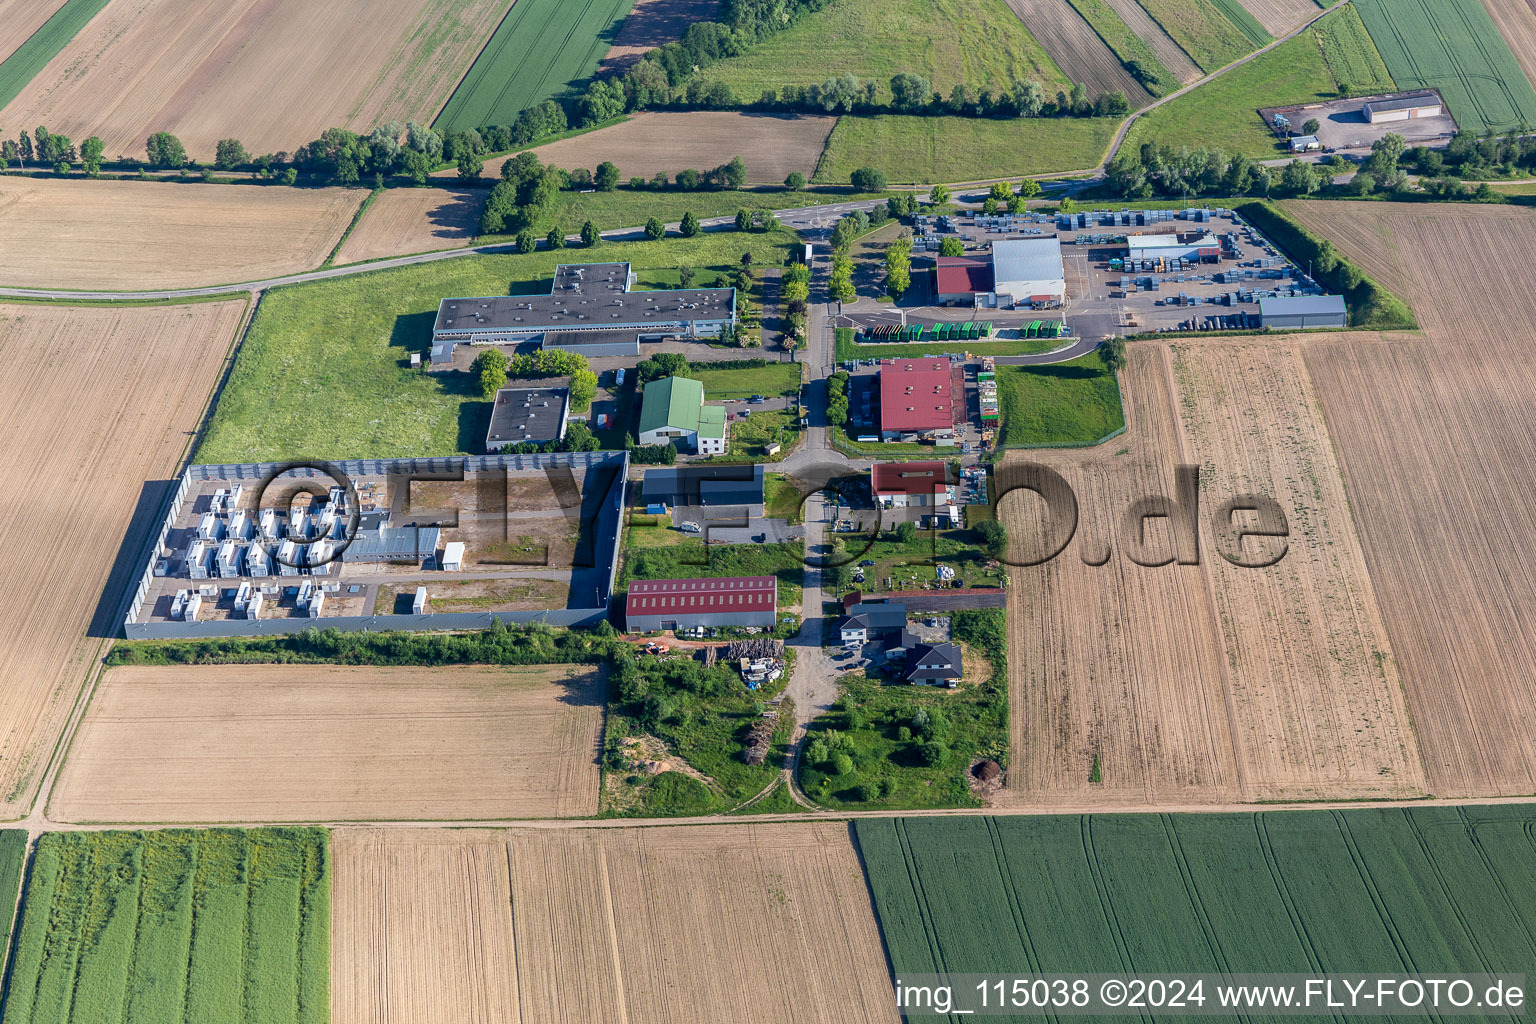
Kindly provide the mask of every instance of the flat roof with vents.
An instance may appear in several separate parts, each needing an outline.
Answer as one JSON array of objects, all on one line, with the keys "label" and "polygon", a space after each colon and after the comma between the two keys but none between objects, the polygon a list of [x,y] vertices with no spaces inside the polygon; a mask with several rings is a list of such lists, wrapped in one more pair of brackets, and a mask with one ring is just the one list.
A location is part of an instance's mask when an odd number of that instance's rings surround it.
[{"label": "flat roof with vents", "polygon": [[562,388],[507,388],[499,390],[495,397],[486,442],[487,452],[496,452],[506,445],[526,442],[539,443],[562,439],[566,430],[570,390]]}]

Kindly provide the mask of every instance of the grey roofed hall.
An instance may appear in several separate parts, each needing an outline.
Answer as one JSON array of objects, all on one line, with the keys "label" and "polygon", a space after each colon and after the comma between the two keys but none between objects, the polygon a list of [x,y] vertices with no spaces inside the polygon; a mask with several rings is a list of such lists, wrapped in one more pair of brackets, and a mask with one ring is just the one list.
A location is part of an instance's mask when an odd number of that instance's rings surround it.
[{"label": "grey roofed hall", "polygon": [[1432,91],[1426,91],[1395,98],[1382,100],[1369,100],[1363,106],[1363,110],[1367,112],[1386,111],[1443,105],[1440,97]]},{"label": "grey roofed hall", "polygon": [[562,387],[552,388],[505,388],[498,391],[495,397],[486,440],[487,451],[493,452],[508,444],[551,441],[563,438],[567,424],[569,389]]},{"label": "grey roofed hall", "polygon": [[643,492],[646,503],[663,503],[673,506],[704,506],[761,505],[764,501],[764,470],[761,464],[751,466],[685,466],[647,470],[644,475]]},{"label": "grey roofed hall", "polygon": [[1300,327],[1346,326],[1347,322],[1345,298],[1338,295],[1291,296],[1260,298],[1260,311],[1261,321],[1264,326]]}]

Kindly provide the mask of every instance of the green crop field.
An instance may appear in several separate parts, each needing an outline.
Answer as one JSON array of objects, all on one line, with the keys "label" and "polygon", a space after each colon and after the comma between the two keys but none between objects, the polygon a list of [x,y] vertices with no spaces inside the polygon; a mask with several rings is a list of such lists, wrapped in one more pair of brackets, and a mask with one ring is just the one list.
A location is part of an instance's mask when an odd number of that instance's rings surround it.
[{"label": "green crop field", "polygon": [[24,829],[0,829],[0,899],[5,909],[0,918],[4,923],[0,925],[0,965],[3,965],[5,954],[9,949],[10,932],[12,915],[10,909],[15,905],[28,852],[28,832]]},{"label": "green crop field", "polygon": [[884,940],[895,976],[940,972],[1150,973],[1517,972],[1536,960],[1536,853],[1531,834],[1536,815],[1531,807],[1501,806],[1215,814],[1044,816],[856,820],[855,830]]},{"label": "green crop field", "polygon": [[1314,33],[1328,70],[1337,83],[1348,86],[1352,93],[1363,95],[1397,92],[1397,87],[1353,5],[1345,7],[1319,23]]},{"label": "green crop field", "polygon": [[65,1021],[130,1021],[140,1024],[260,1022],[264,1024],[321,1024],[329,1020],[330,863],[327,833],[322,829],[241,829],[50,833],[40,838],[29,878],[3,1012],[4,1024],[58,1024]]},{"label": "green crop field", "polygon": [[741,101],[755,101],[764,90],[816,84],[846,72],[864,79],[876,79],[888,96],[888,79],[902,70],[921,75],[946,94],[958,82],[976,88],[1010,89],[1014,79],[1038,80],[1051,96],[1069,81],[1003,0],[835,0],[821,10],[800,19],[794,25],[739,55],[708,66],[701,77],[728,83]]},{"label": "green crop field", "polygon": [[991,178],[1083,170],[1098,167],[1120,123],[1114,118],[1023,118],[1002,120],[981,118],[881,115],[869,117],[844,116],[838,120],[816,169],[816,182],[846,183],[852,171],[865,165],[882,170],[893,183],[967,182]]},{"label": "green crop field", "polygon": [[1247,9],[1239,0],[1212,0],[1213,4],[1247,37],[1253,48],[1263,47],[1274,39],[1264,27]]},{"label": "green crop field", "polygon": [[0,108],[6,106],[70,41],[106,4],[108,0],[68,0],[57,11],[0,64]]},{"label": "green crop field", "polygon": [[1118,382],[1095,352],[1064,363],[1035,366],[996,366],[1000,414],[1000,447],[1091,444],[1124,427],[1125,422]]},{"label": "green crop field", "polygon": [[1134,61],[1157,78],[1158,86],[1152,90],[1154,95],[1161,95],[1176,88],[1179,84],[1175,76],[1157,57],[1153,50],[1133,32],[1107,0],[1068,0],[1090,25],[1118,59],[1124,62]]},{"label": "green crop field", "polygon": [[[1349,23],[1357,17],[1348,5],[1322,18],[1311,30],[1302,34],[1139,118],[1131,127],[1125,146],[1138,146],[1149,142],[1177,147],[1219,148],[1230,154],[1241,153],[1257,159],[1279,158],[1286,155],[1276,137],[1268,130],[1258,112],[1260,106],[1282,106],[1336,98],[1340,84],[1323,53],[1330,38],[1347,39],[1356,31]],[[1373,48],[1356,47],[1351,56],[1348,84],[1355,93],[1374,84],[1389,88],[1393,78]]]},{"label": "green crop field", "polygon": [[1480,0],[1357,0],[1355,5],[1392,77],[1402,89],[1437,88],[1460,126],[1475,133],[1536,124],[1536,94]]},{"label": "green crop field", "polygon": [[510,124],[523,109],[541,101],[579,92],[597,69],[632,6],[632,0],[517,0],[434,122],[434,128],[448,131],[494,124]]},{"label": "green crop field", "polygon": [[195,458],[204,462],[245,462],[307,457],[336,459],[471,453],[481,450],[491,409],[469,372],[426,373],[409,369],[409,353],[425,351],[442,297],[547,292],[557,263],[629,261],[637,273],[686,265],[696,268],[701,285],[716,272],[737,266],[743,251],[751,251],[759,264],[782,264],[793,238],[786,231],[741,233],[730,231],[655,242],[623,242],[521,255],[469,256],[268,290],[263,297]]},{"label": "green crop field", "polygon": [[[1138,0],[1139,4],[1169,35],[1201,70],[1209,73],[1242,57],[1268,42],[1270,38],[1255,21],[1258,37],[1252,38],[1216,5],[1217,0]],[[1230,6],[1242,8],[1234,1]]]}]

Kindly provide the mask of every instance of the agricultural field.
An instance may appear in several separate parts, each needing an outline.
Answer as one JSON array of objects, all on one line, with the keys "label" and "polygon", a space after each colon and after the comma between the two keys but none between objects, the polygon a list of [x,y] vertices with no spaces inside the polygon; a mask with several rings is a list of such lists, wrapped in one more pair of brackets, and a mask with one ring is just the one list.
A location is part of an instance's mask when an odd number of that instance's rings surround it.
[{"label": "agricultural field", "polygon": [[[1150,45],[1134,33],[1107,0],[1070,0],[1071,5],[1120,62],[1136,62],[1153,81],[1149,87],[1154,95],[1161,95],[1176,88],[1180,80],[1158,57]],[[1197,73],[1191,64],[1189,71]]]},{"label": "agricultural field", "polygon": [[487,193],[485,189],[448,189],[434,188],[390,188],[377,195],[337,252],[334,262],[339,265],[413,253],[459,247],[469,244],[479,231],[480,217]]},{"label": "agricultural field", "polygon": [[1385,94],[1398,91],[1356,9],[1349,5],[1320,21],[1314,32],[1327,69],[1337,83],[1348,85],[1351,92],[1357,95]]},{"label": "agricultural field", "polygon": [[[29,835],[26,829],[0,829],[0,903],[7,907],[14,907],[19,894],[29,850]],[[8,952],[10,948],[12,916],[0,915],[5,920],[0,926],[0,948]],[[6,956],[0,956],[1,967]]]},{"label": "agricultural field", "polygon": [[29,875],[3,1014],[4,1024],[55,1024],[62,1021],[102,1020],[231,1022],[260,1021],[324,1024],[329,1018],[331,866],[327,831],[316,828],[241,829],[50,833],[41,836]]},{"label": "agricultural field", "polygon": [[1423,753],[1429,790],[1439,796],[1515,795],[1536,792],[1536,739],[1523,725],[1536,711],[1536,557],[1521,539],[1536,535],[1536,505],[1529,486],[1529,453],[1535,440],[1530,413],[1536,370],[1525,327],[1527,310],[1536,304],[1536,286],[1523,264],[1536,236],[1529,211],[1519,207],[1296,202],[1286,209],[1412,303],[1424,331],[1416,335],[1355,335],[1310,345],[1303,351],[1340,459],[1350,500]]},{"label": "agricultural field", "polygon": [[212,394],[247,303],[241,301],[133,308],[0,304],[0,351],[17,354],[0,384],[0,436],[7,438],[7,459],[0,483],[0,527],[8,536],[29,538],[12,549],[0,587],[0,785],[0,816],[14,818],[26,813],[44,766],[104,641],[120,629],[120,600],[130,576],[139,572],[150,528],[168,494],[168,484]]},{"label": "agricultural field", "polygon": [[1527,80],[1536,86],[1536,9],[1526,0],[1484,0],[1484,5],[1525,74]]},{"label": "agricultural field", "polygon": [[0,177],[0,232],[6,239],[0,285],[91,290],[179,288],[242,282],[318,268],[343,234],[366,193],[347,189],[309,189],[158,182]]},{"label": "agricultural field", "polygon": [[1182,49],[1147,12],[1137,0],[1103,0],[1104,4],[1114,11],[1135,36],[1147,44],[1162,64],[1171,70],[1180,83],[1187,83],[1201,77],[1203,73]]},{"label": "agricultural field", "polygon": [[517,0],[501,21],[432,124],[440,131],[482,127],[491,124],[512,124],[520,111],[546,99],[560,98],[582,90],[616,40],[633,0],[582,0],[579,6],[556,0]]},{"label": "agricultural field", "polygon": [[884,171],[892,183],[945,183],[1089,169],[1100,164],[1121,122],[1113,118],[1021,118],[1008,120],[956,117],[924,117],[901,115],[840,117],[817,166],[814,181],[846,184],[853,169],[868,166]]},{"label": "agricultural field", "polygon": [[253,154],[292,150],[335,125],[365,132],[378,122],[432,119],[508,7],[508,0],[351,0],[321,5],[302,0],[240,0],[216,5],[187,0],[112,0],[0,112],[0,124],[43,124],[78,141],[93,134],[103,138],[107,156],[142,156],[145,139],[154,131],[170,131],[182,140],[193,159],[211,160],[217,140],[237,136]]},{"label": "agricultural field", "polygon": [[714,20],[719,12],[719,0],[634,0],[634,5],[627,15],[599,69],[601,75],[620,73],[638,61],[645,52],[680,38],[689,25],[695,22]]},{"label": "agricultural field", "polygon": [[[1355,94],[1372,87],[1390,89],[1393,78],[1373,48],[1358,47],[1353,24],[1358,18],[1349,4],[1325,16],[1311,29],[1141,117],[1131,127],[1124,145],[1137,146],[1150,142],[1177,147],[1220,148],[1231,154],[1241,153],[1256,159],[1272,159],[1284,156],[1277,139],[1258,115],[1259,96],[1265,105],[1281,106],[1336,98],[1341,84],[1347,84]],[[1353,77],[1342,83],[1331,70],[1324,53],[1350,52],[1346,66]]]},{"label": "agricultural field", "polygon": [[1090,354],[1067,362],[1040,366],[997,366],[997,379],[1001,422],[999,446],[1013,448],[1040,445],[1090,445],[1126,426],[1120,392],[1113,374],[1108,372],[1098,354]]},{"label": "agricultural field", "polygon": [[596,671],[568,666],[421,669],[278,665],[114,667],[99,682],[51,796],[50,813],[58,820],[104,822],[153,821],[190,822],[415,819],[452,820],[590,815],[596,812],[604,685]]},{"label": "agricultural field", "polygon": [[1009,6],[1033,34],[1059,68],[1071,81],[1084,83],[1091,97],[1106,92],[1121,91],[1126,95],[1133,109],[1147,102],[1151,95],[1139,80],[1131,74],[1091,25],[1069,4],[1060,2],[1040,4],[1024,0],[1007,0]]},{"label": "agricultural field", "polygon": [[554,196],[541,213],[534,226],[535,233],[541,237],[558,224],[568,236],[577,235],[583,224],[590,219],[600,230],[642,227],[651,216],[669,225],[678,225],[686,213],[691,212],[702,221],[718,217],[734,217],[739,210],[786,209],[878,198],[880,194],[822,190],[793,191],[782,187],[746,189],[691,191],[664,191],[632,190],[626,186],[609,192],[562,191]]},{"label": "agricultural field", "polygon": [[105,4],[107,0],[0,0],[0,107],[4,107],[69,41]]},{"label": "agricultural field", "polygon": [[1445,972],[1511,971],[1536,955],[1531,936],[1536,919],[1536,856],[1528,834],[1534,824],[1530,808],[1473,806],[1210,814],[1030,816],[975,818],[864,818],[853,825],[895,977],[942,971],[1031,973],[1276,972],[1411,972],[1430,962]]},{"label": "agricultural field", "polygon": [[1477,0],[1359,0],[1354,4],[1394,80],[1402,89],[1437,88],[1462,129],[1480,134],[1487,130],[1504,131],[1536,122],[1536,91],[1505,43],[1484,5]]},{"label": "agricultural field", "polygon": [[863,875],[846,824],[827,822],[587,830],[430,831],[340,830],[334,834],[335,877],[331,1020],[336,1024],[553,1024],[632,1021],[792,1020],[809,1024],[897,1023],[883,953]]},{"label": "agricultural field", "polygon": [[[747,165],[748,183],[779,185],[795,170],[809,178],[838,118],[823,116],[720,111],[666,112],[640,112],[617,124],[538,146],[531,150],[545,163],[561,167],[593,169],[606,159],[620,167],[623,180],[637,175],[650,181],[658,172],[672,176],[684,169],[706,170],[726,163],[739,154]],[[489,177],[499,176],[503,159],[487,161],[484,172]],[[438,176],[456,174],[450,170]]]},{"label": "agricultural field", "polygon": [[1208,74],[1244,56],[1269,40],[1261,29],[1258,39],[1250,36],[1251,27],[1238,24],[1224,8],[1243,9],[1233,0],[1137,0],[1142,7],[1203,71]]},{"label": "agricultural field", "polygon": [[[426,350],[441,297],[509,294],[548,291],[555,266],[572,258],[570,250],[525,254],[471,256],[274,289],[265,293],[196,456],[201,462],[234,462],[307,457],[388,457],[406,451],[429,456],[481,451],[491,408],[468,371],[427,374],[409,369],[408,353]],[[743,251],[752,251],[757,263],[782,264],[791,238],[786,232],[708,233],[691,239],[603,244],[579,251],[581,259],[630,261],[636,272],[689,265],[702,272],[736,267]]]},{"label": "agricultural field", "polygon": [[1251,16],[1269,36],[1277,38],[1318,15],[1321,5],[1312,0],[1227,0],[1228,3],[1241,3],[1247,14]]},{"label": "agricultural field", "polygon": [[[1132,345],[1122,378],[1128,433],[1088,452],[1027,453],[1064,476],[1077,495],[1080,525],[1071,546],[1044,565],[1013,570],[1008,629],[1017,649],[1009,664],[1014,754],[1001,803],[1227,802],[1236,800],[1411,796],[1425,789],[1384,632],[1329,442],[1297,356],[1283,346],[1227,349],[1215,343],[1175,354],[1160,345]],[[1291,537],[1286,556],[1269,569],[1240,568],[1225,561],[1208,527],[1209,511],[1238,492],[1269,494],[1286,514]],[[1204,471],[1198,561],[1149,568],[1132,559],[1159,561],[1196,540],[1165,523],[1150,525],[1140,554],[1118,520],[1130,503],[1145,495],[1177,495],[1174,466],[1199,463]],[[1023,491],[1000,498],[998,511],[1020,556],[1043,549],[1041,507]],[[1104,639],[1092,645],[1061,645],[1060,636],[1086,634]],[[1009,462],[1003,463],[996,487],[1005,488]]]},{"label": "agricultural field", "polygon": [[1004,0],[839,0],[797,20],[794,24],[737,56],[711,64],[700,73],[707,80],[727,83],[741,101],[754,101],[765,91],[820,83],[845,73],[876,81],[888,97],[890,77],[902,71],[927,77],[934,89],[947,95],[956,84],[1007,90],[1015,79],[1039,81],[1049,95],[1070,86],[1071,77],[1053,61]]}]

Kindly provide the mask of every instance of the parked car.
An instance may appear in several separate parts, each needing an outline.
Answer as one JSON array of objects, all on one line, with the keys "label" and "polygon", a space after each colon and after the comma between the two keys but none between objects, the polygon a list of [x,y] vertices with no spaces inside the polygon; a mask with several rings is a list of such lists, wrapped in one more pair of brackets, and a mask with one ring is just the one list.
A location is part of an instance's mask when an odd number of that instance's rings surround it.
[{"label": "parked car", "polygon": [[872,560],[865,559],[867,560],[863,560],[859,563],[860,567],[873,567],[876,563]]},{"label": "parked car", "polygon": [[749,404],[761,404],[766,401],[765,397],[761,395],[754,395],[749,398]]}]

